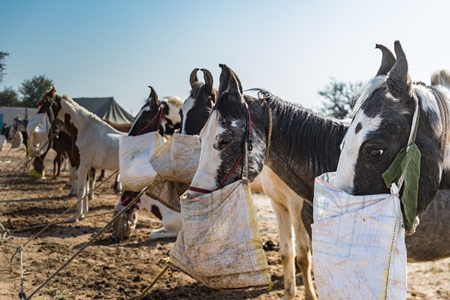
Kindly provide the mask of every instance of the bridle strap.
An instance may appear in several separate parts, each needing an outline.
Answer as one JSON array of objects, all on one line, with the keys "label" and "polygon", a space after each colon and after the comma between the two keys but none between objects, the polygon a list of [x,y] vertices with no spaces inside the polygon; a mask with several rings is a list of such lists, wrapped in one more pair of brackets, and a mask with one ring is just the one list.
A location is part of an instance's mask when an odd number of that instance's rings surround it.
[{"label": "bridle strap", "polygon": [[248,107],[247,103],[245,103],[247,108],[247,135],[244,143],[244,147],[243,151],[233,166],[223,179],[219,184],[214,190],[210,190],[199,188],[192,186],[190,186],[188,190],[199,193],[206,194],[219,190],[224,185],[226,181],[231,175],[239,165],[245,156],[244,162],[243,171],[244,172],[243,179],[247,179],[248,173],[248,152],[252,150],[252,140],[250,139],[252,130],[252,124],[250,111]]},{"label": "bridle strap", "polygon": [[[418,129],[419,118],[420,112],[419,101],[418,97],[414,96],[413,98],[415,102],[415,109],[412,121],[410,134],[406,148],[406,152],[408,152],[410,148],[411,145],[415,143],[415,141]],[[398,190],[401,190],[402,184],[403,186],[404,177],[402,174],[395,185],[398,187]]]},{"label": "bridle strap", "polygon": [[162,104],[161,104],[158,109],[158,113],[141,129],[137,134],[138,135],[140,135],[148,126],[152,124],[154,120],[158,117],[158,121],[157,130],[158,132],[160,128],[160,122],[161,120],[165,120],[164,114],[162,112]]},{"label": "bridle strap", "polygon": [[449,113],[446,101],[445,100],[439,92],[432,86],[429,86],[430,89],[433,93],[435,95],[441,116],[443,131],[441,137],[441,150],[443,154],[443,162],[445,165],[446,155],[446,150],[449,131],[448,125],[449,117]]}]

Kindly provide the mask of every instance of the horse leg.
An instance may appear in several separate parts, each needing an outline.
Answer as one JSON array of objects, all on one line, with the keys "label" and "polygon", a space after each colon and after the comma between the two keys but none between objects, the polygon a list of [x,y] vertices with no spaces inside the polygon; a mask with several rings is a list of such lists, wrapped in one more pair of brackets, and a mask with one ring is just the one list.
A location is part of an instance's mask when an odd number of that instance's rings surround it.
[{"label": "horse leg", "polygon": [[75,165],[71,165],[70,176],[68,184],[65,186],[70,186],[70,190],[71,189],[68,195],[71,196],[76,196],[77,178],[78,175],[77,168]]},{"label": "horse leg", "polygon": [[163,227],[157,229],[152,231],[149,236],[149,239],[154,240],[164,238],[172,238],[177,236],[182,227],[181,214],[177,212],[171,210],[159,202],[145,195],[143,195],[140,200],[140,204],[145,207],[148,211],[152,212],[155,216],[161,220]]},{"label": "horse leg", "polygon": [[97,178],[97,181],[103,181],[105,176],[105,170],[103,169],[102,168],[100,176]]},{"label": "horse leg", "polygon": [[118,171],[115,178],[114,186],[114,190],[116,194],[121,194],[122,192],[122,186],[120,180],[120,174]]},{"label": "horse leg", "polygon": [[77,208],[75,214],[71,217],[70,221],[72,221],[76,222],[84,218],[87,211],[85,211],[88,205],[86,202],[87,201],[86,192],[87,187],[86,186],[89,167],[80,165],[77,172],[77,176],[78,178],[76,186],[77,200]]},{"label": "horse leg", "polygon": [[63,155],[62,154],[62,159],[63,165],[61,170],[62,172],[66,172],[68,167],[67,168],[68,163],[67,163],[68,161],[67,154],[65,151]]},{"label": "horse leg", "polygon": [[307,232],[303,222],[300,216],[304,200],[293,191],[289,189],[291,195],[289,199],[295,204],[289,206],[289,210],[294,230],[295,236],[296,258],[296,262],[302,274],[303,284],[305,288],[305,300],[316,300],[317,298],[313,284],[312,273],[311,240]]},{"label": "horse leg", "polygon": [[[53,174],[52,178],[54,178],[55,179],[58,175],[59,177],[59,168],[60,164],[61,154],[57,152],[55,157],[53,161]],[[58,166],[58,174],[56,174],[57,172],[57,164]]]},{"label": "horse leg", "polygon": [[284,287],[284,293],[283,300],[294,299],[296,292],[296,284],[295,269],[293,247],[292,225],[290,216],[289,212],[285,206],[279,203],[279,199],[275,200],[279,195],[272,195],[266,193],[271,199],[272,206],[274,210],[276,217],[280,239],[280,246],[281,258],[283,267]]},{"label": "horse leg", "polygon": [[88,182],[88,195],[87,199],[89,200],[93,200],[94,198],[94,194],[95,176],[96,171],[93,167],[92,169],[91,167],[90,174]]}]

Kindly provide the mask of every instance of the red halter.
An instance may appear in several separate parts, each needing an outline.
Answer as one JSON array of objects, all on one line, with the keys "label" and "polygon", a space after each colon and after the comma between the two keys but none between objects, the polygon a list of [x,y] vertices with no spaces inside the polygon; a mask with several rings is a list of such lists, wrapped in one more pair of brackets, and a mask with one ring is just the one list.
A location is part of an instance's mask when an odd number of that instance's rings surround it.
[{"label": "red halter", "polygon": [[220,189],[235,170],[240,163],[244,157],[244,155],[247,155],[247,152],[252,150],[252,142],[250,138],[252,130],[252,124],[250,111],[247,106],[248,115],[247,113],[247,141],[246,139],[247,149],[245,149],[245,146],[243,151],[237,160],[233,166],[224,178],[220,183],[214,190],[210,190],[199,188],[192,186],[189,187],[189,190],[195,192],[201,193],[203,194],[207,194]]},{"label": "red halter", "polygon": [[138,135],[140,135],[149,125],[153,123],[153,122],[158,116],[158,122],[157,131],[159,131],[161,120],[164,121],[165,121],[165,117],[162,111],[162,109],[163,105],[161,104],[158,109],[158,113],[146,124],[146,126],[141,129],[137,134]]}]

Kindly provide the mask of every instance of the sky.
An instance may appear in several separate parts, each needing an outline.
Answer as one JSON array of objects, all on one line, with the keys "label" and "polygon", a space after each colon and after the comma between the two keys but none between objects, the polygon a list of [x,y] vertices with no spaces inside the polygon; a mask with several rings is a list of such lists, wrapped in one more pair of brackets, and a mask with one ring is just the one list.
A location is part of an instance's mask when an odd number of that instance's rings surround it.
[{"label": "sky", "polygon": [[395,39],[401,42],[409,63],[409,72],[413,80],[428,83],[432,72],[442,68],[450,69],[450,16],[450,1],[402,1],[299,0],[295,1],[239,0],[218,1],[214,0],[162,0],[158,1],[80,0],[75,1],[39,0],[0,0],[0,51],[9,53],[5,60],[6,74],[0,88],[9,87],[17,90],[24,81],[43,74],[52,80],[58,93],[76,97],[113,97],[122,107],[135,116],[149,95],[149,85],[153,86],[159,97],[174,95],[184,100],[190,95],[189,75],[194,68],[205,68],[211,71],[214,79],[214,86],[218,88],[221,63],[227,64],[239,76],[244,89],[263,88],[285,100],[317,111],[324,99],[317,94],[327,86],[332,78],[345,82],[364,82],[376,75],[381,59],[381,52],[374,47],[376,43],[384,44],[393,51]]}]

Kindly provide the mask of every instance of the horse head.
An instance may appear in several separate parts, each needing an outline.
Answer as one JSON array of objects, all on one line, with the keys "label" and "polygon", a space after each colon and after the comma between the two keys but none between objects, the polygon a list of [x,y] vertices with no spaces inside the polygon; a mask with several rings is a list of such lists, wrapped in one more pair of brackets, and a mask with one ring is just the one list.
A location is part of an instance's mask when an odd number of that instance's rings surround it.
[{"label": "horse head", "polygon": [[[412,172],[420,175],[418,180],[417,215],[423,212],[426,208],[438,189],[444,164],[446,133],[444,129],[448,121],[442,117],[442,112],[449,113],[443,98],[449,99],[447,94],[443,93],[442,88],[427,87],[422,84],[413,84],[408,73],[408,61],[400,43],[396,40],[395,45],[396,60],[392,53],[385,47],[381,45],[376,45],[383,53],[382,63],[375,77],[363,86],[356,104],[353,118],[344,141],[341,155],[338,163],[335,186],[349,194],[358,195],[389,193],[390,184],[383,178],[383,174],[391,165],[401,151],[412,148],[415,133],[415,143],[422,155],[418,154],[420,162]],[[401,195],[405,193],[407,187],[403,188]],[[419,123],[416,131],[415,122]],[[441,104],[446,107],[440,109]],[[415,117],[417,111],[419,116]]]},{"label": "horse head", "polygon": [[180,108],[182,104],[181,100],[177,97],[173,96],[168,96],[161,100],[159,100],[156,92],[153,87],[149,86],[150,90],[150,94],[146,102],[142,107],[137,115],[133,125],[130,130],[129,135],[134,136],[150,132],[157,131],[163,136],[166,134],[172,134],[180,126],[181,120],[179,113]]},{"label": "horse head", "polygon": [[[267,115],[267,103],[244,94],[240,80],[232,70],[225,65],[219,65],[222,69],[217,102],[200,134],[201,144],[201,151],[198,169],[192,181],[188,197],[215,190],[238,180],[247,174],[247,178],[251,181],[260,173],[264,163],[268,128]],[[244,164],[248,158],[247,168]]]},{"label": "horse head", "polygon": [[[201,69],[195,68],[190,75],[190,83],[191,89],[189,97],[182,106],[180,111],[181,117],[181,133],[190,135],[199,134],[199,133],[205,124],[215,104],[217,96],[217,91],[213,86],[213,78],[210,72],[206,69]],[[204,83],[198,80],[197,73],[200,69],[203,73],[204,77]]]}]

